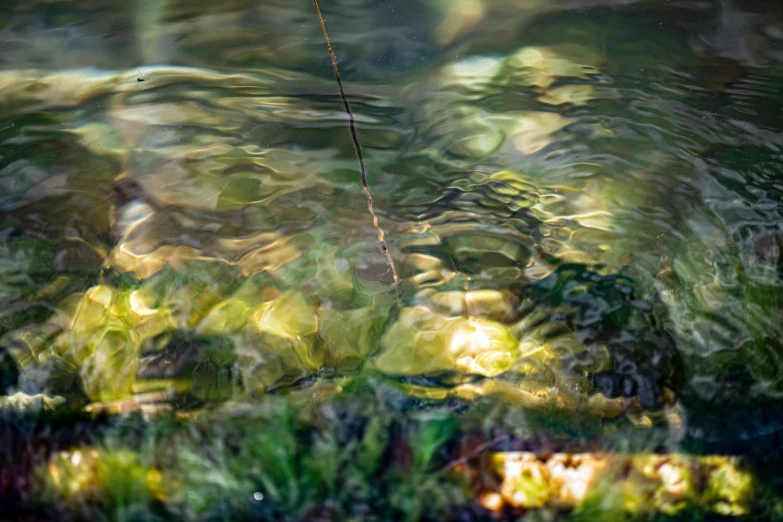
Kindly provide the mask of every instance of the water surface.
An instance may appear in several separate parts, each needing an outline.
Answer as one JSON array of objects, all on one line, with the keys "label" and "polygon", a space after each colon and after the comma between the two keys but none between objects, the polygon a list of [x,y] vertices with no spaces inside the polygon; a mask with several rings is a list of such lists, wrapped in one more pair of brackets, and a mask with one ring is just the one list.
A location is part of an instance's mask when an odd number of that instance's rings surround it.
[{"label": "water surface", "polygon": [[[244,416],[260,415],[274,427],[263,447],[285,444],[294,455],[308,446],[286,414],[317,430],[337,429],[333,455],[351,454],[349,441],[383,416],[395,424],[377,474],[406,461],[397,430],[441,448],[418,461],[421,474],[447,464],[473,436],[486,443],[471,459],[490,451],[596,451],[742,455],[767,485],[778,479],[759,463],[776,456],[783,382],[782,131],[783,9],[774,2],[579,0],[330,1],[321,6],[356,123],[376,212],[399,276],[400,301],[367,206],[346,116],[314,9],[308,2],[139,0],[112,5],[84,0],[77,2],[5,2],[0,24],[0,344],[4,361],[0,385],[21,397],[43,394],[55,411],[144,413],[132,429],[151,430],[161,415],[194,420],[229,414],[239,454],[251,444]],[[303,470],[265,479],[226,464],[222,486],[208,486],[184,465],[171,471],[173,482],[195,484],[188,492],[149,494],[178,517],[290,517],[383,517],[377,504],[328,489],[312,496],[275,489],[308,480]],[[170,479],[162,454],[172,441],[137,448],[111,430],[115,447],[95,434],[97,451],[120,447],[139,463]],[[415,481],[388,498],[394,517],[435,519]],[[34,509],[18,499],[46,497],[22,484],[1,487],[22,513]],[[80,447],[63,427],[62,442],[43,444],[37,456]],[[190,445],[213,445],[223,436],[209,431]],[[270,456],[258,450],[242,459],[262,462]],[[125,504],[96,504],[116,515]],[[285,420],[268,412],[287,403]],[[6,463],[24,460],[11,450]],[[443,497],[460,495],[437,486]]]}]

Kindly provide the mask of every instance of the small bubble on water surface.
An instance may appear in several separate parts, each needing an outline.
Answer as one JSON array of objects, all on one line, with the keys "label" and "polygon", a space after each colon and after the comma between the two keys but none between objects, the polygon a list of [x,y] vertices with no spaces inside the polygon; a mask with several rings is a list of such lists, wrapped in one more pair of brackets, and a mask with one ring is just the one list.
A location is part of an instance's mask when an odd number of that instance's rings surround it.
[{"label": "small bubble on water surface", "polygon": [[260,492],[256,492],[253,494],[253,498],[258,501],[264,500],[263,499],[264,497],[262,493]]}]

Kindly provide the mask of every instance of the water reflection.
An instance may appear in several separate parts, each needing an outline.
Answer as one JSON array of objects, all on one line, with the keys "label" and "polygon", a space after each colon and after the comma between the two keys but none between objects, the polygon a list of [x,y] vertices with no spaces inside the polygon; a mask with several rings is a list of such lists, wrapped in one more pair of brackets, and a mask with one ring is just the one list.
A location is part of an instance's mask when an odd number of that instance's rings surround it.
[{"label": "water reflection", "polygon": [[323,8],[367,160],[368,182],[402,282],[403,301],[395,306],[393,282],[367,210],[348,128],[315,17],[307,3],[231,1],[217,6],[167,0],[137,0],[108,11],[103,3],[24,2],[10,4],[0,24],[0,260],[0,384],[12,391],[65,397],[71,405],[118,405],[130,400],[159,402],[183,412],[216,403],[368,378],[408,407],[485,404],[613,418],[616,426],[651,426],[671,431],[671,445],[754,439],[781,429],[774,417],[781,391],[781,183],[781,9],[726,0],[685,5],[644,1],[515,2],[510,0],[336,2]]}]

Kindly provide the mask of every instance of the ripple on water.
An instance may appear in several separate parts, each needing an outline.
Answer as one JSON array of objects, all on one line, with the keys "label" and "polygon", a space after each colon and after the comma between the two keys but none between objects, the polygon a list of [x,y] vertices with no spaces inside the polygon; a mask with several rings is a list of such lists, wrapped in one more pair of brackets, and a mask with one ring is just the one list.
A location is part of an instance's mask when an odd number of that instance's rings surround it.
[{"label": "ripple on water", "polygon": [[[406,292],[401,308],[392,306],[389,277],[361,191],[354,153],[312,14],[280,2],[227,2],[205,14],[197,2],[154,2],[141,14],[124,5],[114,14],[52,34],[49,44],[33,28],[24,38],[14,35],[22,12],[14,8],[5,24],[0,79],[0,177],[2,220],[2,332],[30,393],[43,391],[110,401],[166,385],[220,401],[238,390],[267,391],[321,372],[377,371],[430,397],[492,398],[576,409],[583,402],[606,417],[664,407],[683,389],[686,399],[744,404],[780,395],[781,221],[780,93],[775,24],[749,9],[736,25],[702,5],[652,7],[647,17],[631,16],[640,2],[598,1],[611,9],[585,9],[579,28],[560,15],[573,4],[535,3],[511,10],[505,1],[465,0],[447,8],[437,2],[335,8],[330,24],[366,155],[370,187]],[[41,3],[42,28],[54,23]],[[105,52],[94,42],[111,33]],[[654,41],[633,36],[656,29]],[[136,63],[181,63],[134,68]],[[84,13],[102,12],[88,1]]]}]

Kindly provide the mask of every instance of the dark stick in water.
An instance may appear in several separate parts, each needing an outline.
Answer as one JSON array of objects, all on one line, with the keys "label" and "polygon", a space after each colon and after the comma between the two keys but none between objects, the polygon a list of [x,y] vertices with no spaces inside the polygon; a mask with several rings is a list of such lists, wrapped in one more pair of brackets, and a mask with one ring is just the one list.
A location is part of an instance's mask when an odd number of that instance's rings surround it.
[{"label": "dark stick in water", "polygon": [[327,45],[333,69],[345,110],[349,120],[349,125],[354,146],[360,167],[362,184],[367,200],[368,209],[372,217],[374,226],[378,233],[378,240],[381,246],[383,252],[390,266],[394,282],[397,297],[398,301],[401,297],[401,293],[396,268],[387,246],[383,230],[380,226],[377,216],[374,210],[372,197],[367,183],[366,170],[362,153],[356,130],[355,118],[352,112],[342,84],[335,56],[317,0],[313,0],[314,5],[325,40]]}]

